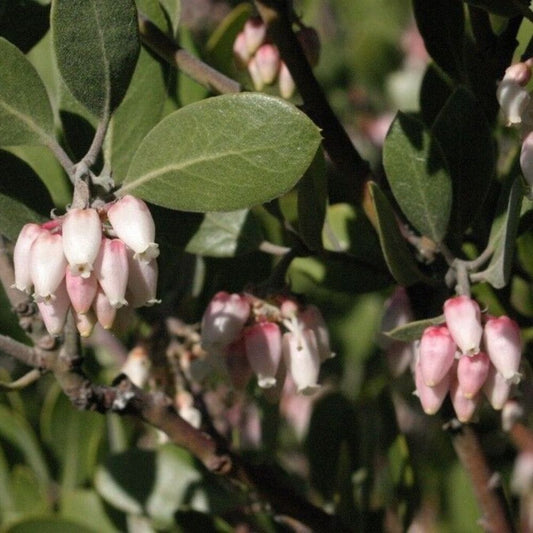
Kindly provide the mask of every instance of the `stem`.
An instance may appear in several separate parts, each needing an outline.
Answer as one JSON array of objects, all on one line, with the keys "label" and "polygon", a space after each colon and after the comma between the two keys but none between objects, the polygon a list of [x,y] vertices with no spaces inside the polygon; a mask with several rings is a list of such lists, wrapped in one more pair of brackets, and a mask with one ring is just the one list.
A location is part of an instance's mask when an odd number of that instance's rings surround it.
[{"label": "stem", "polygon": [[371,172],[367,161],[362,158],[352,143],[349,137],[330,106],[321,87],[316,79],[297,38],[292,29],[290,2],[275,0],[256,0],[255,4],[268,29],[269,35],[278,47],[282,58],[286,64],[293,78],[304,103],[303,108],[305,112],[322,130],[324,148],[341,174],[337,179],[336,183],[331,184],[330,197],[333,203],[340,201],[348,201],[354,203],[360,203],[363,195],[364,183],[371,178]]},{"label": "stem", "polygon": [[485,530],[501,533],[510,533],[514,531],[503,496],[496,488],[494,473],[490,470],[476,434],[470,426],[461,425],[457,430],[451,429],[452,441],[459,460],[469,477],[478,503],[483,514],[482,525]]},{"label": "stem", "polygon": [[92,167],[94,164],[102,147],[109,124],[109,120],[110,118],[107,113],[99,122],[92,142],[87,152],[81,161],[80,164],[84,165],[88,168]]},{"label": "stem", "polygon": [[4,335],[0,335],[0,350],[9,355],[15,358],[28,366],[35,367],[40,366],[40,358],[36,350],[10,337]]},{"label": "stem", "polygon": [[52,151],[59,162],[66,172],[71,182],[74,184],[74,164],[70,158],[55,138],[51,137],[46,137],[44,140],[45,145]]},{"label": "stem", "polygon": [[290,248],[283,246],[277,245],[268,241],[262,241],[259,246],[259,250],[269,254],[279,256],[283,256],[289,252]]},{"label": "stem", "polygon": [[38,380],[41,376],[41,372],[37,369],[33,369],[20,378],[12,382],[0,382],[0,391],[4,391],[8,392],[22,389],[30,385]]},{"label": "stem", "polygon": [[219,94],[224,94],[237,93],[243,90],[242,86],[237,82],[219,72],[187,52],[168,37],[154,24],[145,16],[139,13],[138,20],[140,35],[143,42],[153,51],[167,62],[181,71],[203,86],[212,91]]}]

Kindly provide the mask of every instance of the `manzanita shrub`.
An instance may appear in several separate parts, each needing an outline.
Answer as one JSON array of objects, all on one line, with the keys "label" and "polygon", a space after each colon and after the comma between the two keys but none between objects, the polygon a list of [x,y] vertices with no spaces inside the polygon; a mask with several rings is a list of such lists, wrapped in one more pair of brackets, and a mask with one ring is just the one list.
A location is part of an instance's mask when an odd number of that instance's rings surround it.
[{"label": "manzanita shrub", "polygon": [[0,3],[0,412],[0,529],[7,532],[294,531],[533,531],[533,395],[531,361],[533,302],[533,100],[532,95],[533,15],[526,0],[414,0],[410,2],[257,0],[243,3],[219,0],[11,0]]}]

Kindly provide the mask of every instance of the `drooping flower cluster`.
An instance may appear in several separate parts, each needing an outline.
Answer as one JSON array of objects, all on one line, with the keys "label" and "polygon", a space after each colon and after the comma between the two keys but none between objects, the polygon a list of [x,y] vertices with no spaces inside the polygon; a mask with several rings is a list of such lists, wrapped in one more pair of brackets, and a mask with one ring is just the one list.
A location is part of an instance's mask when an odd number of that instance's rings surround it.
[{"label": "drooping flower cluster", "polygon": [[438,411],[448,392],[458,419],[462,422],[469,422],[482,400],[482,391],[494,409],[502,409],[510,394],[512,385],[518,383],[522,377],[519,371],[522,347],[519,326],[507,316],[493,317],[482,317],[479,306],[474,300],[466,296],[457,296],[447,300],[444,305],[445,325],[426,328],[420,341],[417,361],[415,367],[416,392],[426,413],[433,414]]},{"label": "drooping flower cluster", "polygon": [[288,298],[272,303],[248,294],[230,294],[226,292],[219,292],[213,297],[204,314],[202,321],[202,345],[208,352],[224,358],[228,372],[236,388],[244,388],[254,372],[257,377],[259,386],[266,389],[282,385],[287,371],[291,375],[298,392],[311,393],[318,389],[317,383],[321,362],[333,356],[330,349],[328,329],[320,312],[314,305],[302,306],[293,299]]},{"label": "drooping flower cluster", "polygon": [[498,101],[509,126],[514,126],[520,128],[522,143],[520,162],[523,175],[529,186],[533,188],[533,101],[530,93],[525,89],[532,76],[533,57],[526,61],[514,64],[507,68],[504,77],[498,85],[497,94]]},{"label": "drooping flower cluster", "polygon": [[[295,83],[285,63],[281,60],[278,48],[268,41],[266,26],[260,17],[253,17],[246,22],[242,31],[237,35],[233,49],[237,67],[243,69],[247,69],[251,77],[256,90],[261,91],[265,86],[274,84],[277,79],[280,95],[284,98],[290,98],[295,90]],[[318,35],[314,29],[309,27],[303,27],[297,31],[296,35],[311,66],[315,66],[318,62],[320,46]]]},{"label": "drooping flower cluster", "polygon": [[15,288],[33,295],[42,316],[45,326],[51,335],[61,334],[70,306],[75,311],[79,333],[83,336],[89,336],[97,320],[106,330],[112,326],[117,310],[123,306],[139,307],[155,303],[158,272],[156,258],[159,254],[158,246],[155,242],[155,225],[147,206],[143,201],[128,195],[99,209],[93,208],[72,208],[63,216],[42,224],[26,224],[19,235],[14,250]]}]

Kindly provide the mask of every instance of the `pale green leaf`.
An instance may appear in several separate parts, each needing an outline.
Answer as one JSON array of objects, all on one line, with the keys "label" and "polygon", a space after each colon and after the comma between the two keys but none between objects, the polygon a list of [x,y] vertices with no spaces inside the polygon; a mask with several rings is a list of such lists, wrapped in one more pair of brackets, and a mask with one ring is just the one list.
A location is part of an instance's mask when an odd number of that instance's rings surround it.
[{"label": "pale green leaf", "polygon": [[423,331],[428,327],[441,325],[445,323],[444,315],[439,315],[439,316],[409,323],[398,327],[383,333],[385,336],[397,341],[406,342],[412,342],[421,338]]},{"label": "pale green leaf", "polygon": [[19,201],[14,199],[9,196],[0,193],[0,233],[9,239],[15,241],[22,228],[26,223],[33,222],[44,222],[45,218]]},{"label": "pale green leaf", "polygon": [[130,193],[160,206],[187,211],[229,211],[245,208],[266,202],[285,193],[293,187],[311,163],[320,142],[320,132],[313,122],[296,108],[283,100],[258,93],[244,93],[210,98],[178,110],[161,121],[144,139],[134,156],[119,195]]}]

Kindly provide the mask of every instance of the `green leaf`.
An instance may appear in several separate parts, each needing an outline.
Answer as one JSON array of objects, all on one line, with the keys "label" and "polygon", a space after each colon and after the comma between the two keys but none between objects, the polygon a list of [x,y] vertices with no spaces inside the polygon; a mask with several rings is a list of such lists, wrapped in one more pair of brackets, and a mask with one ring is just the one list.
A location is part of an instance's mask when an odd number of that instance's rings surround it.
[{"label": "green leaf", "polygon": [[468,4],[478,7],[496,15],[497,15],[509,18],[519,15],[527,16],[525,15],[529,12],[533,17],[533,13],[528,8],[530,1],[528,0],[463,0]]},{"label": "green leaf", "polygon": [[2,0],[0,3],[0,35],[16,46],[24,53],[28,52],[43,36],[47,31],[49,24],[49,6],[40,5],[38,2],[25,0]]},{"label": "green leaf", "polygon": [[133,74],[140,46],[135,5],[132,0],[54,0],[51,15],[51,22],[58,67],[66,84],[76,99],[100,119],[106,117],[117,108],[125,94]]},{"label": "green leaf", "polygon": [[4,39],[0,37],[0,55],[2,59],[0,66],[0,145],[41,144],[47,144],[47,139],[54,135],[54,120],[52,110],[45,87],[35,69],[19,49]]},{"label": "green leaf", "polygon": [[428,52],[436,63],[441,68],[456,81],[460,81],[464,78],[463,53],[464,25],[464,14],[462,2],[454,0],[433,0],[429,3],[425,0],[413,0],[414,13],[418,28],[424,40],[425,45]]},{"label": "green leaf", "polygon": [[170,22],[171,27],[174,37],[177,37],[178,31],[181,13],[181,0],[160,0],[161,5],[165,11]]},{"label": "green leaf", "polygon": [[318,250],[322,248],[322,231],[326,214],[327,194],[326,172],[324,155],[322,150],[318,150],[310,166],[298,184],[298,223],[299,235],[310,250]]},{"label": "green leaf", "polygon": [[100,533],[116,533],[117,529],[114,527],[106,513],[104,507],[103,502],[99,497],[94,490],[82,489],[77,489],[70,491],[63,491],[61,497],[61,515],[63,519],[75,521],[87,527]]},{"label": "green leaf", "polygon": [[436,118],[452,93],[453,88],[451,81],[446,74],[437,67],[432,61],[427,67],[422,80],[419,98],[420,110],[424,123],[429,127],[431,127]]},{"label": "green leaf", "polygon": [[146,134],[162,119],[166,95],[167,74],[160,62],[144,49],[142,49],[139,58],[132,80],[124,99],[113,115],[106,137],[105,148],[106,159],[110,163],[113,173],[113,178],[117,184],[122,182],[126,176],[133,155]]},{"label": "green leaf", "polygon": [[50,478],[46,462],[35,435],[27,421],[23,418],[18,413],[4,405],[0,404],[0,437],[5,439],[22,452],[29,466],[35,475],[38,481],[44,488],[48,488]]},{"label": "green leaf", "polygon": [[398,222],[394,212],[387,198],[376,183],[370,183],[370,195],[375,213],[375,223],[384,257],[390,271],[396,281],[401,285],[408,286],[421,281],[429,281],[419,269],[407,244],[398,227]]},{"label": "green leaf", "polygon": [[24,204],[10,197],[0,193],[0,233],[12,241],[15,241],[22,228],[26,223],[33,222],[44,222],[46,218],[29,208]]},{"label": "green leaf", "polygon": [[47,514],[51,509],[51,503],[49,499],[49,493],[50,487],[41,484],[31,466],[17,464],[12,470],[10,478],[10,492],[14,502],[15,506],[13,510],[13,515],[20,519],[26,518],[30,515],[43,514]]},{"label": "green leaf", "polygon": [[445,319],[444,315],[439,315],[439,316],[409,323],[398,327],[383,333],[386,336],[394,340],[404,342],[412,342],[421,338],[423,331],[428,327],[441,325],[445,323]]},{"label": "green leaf", "polygon": [[44,517],[42,518],[28,518],[4,530],[7,533],[34,533],[37,531],[40,533],[97,533],[97,529],[87,527],[76,521],[67,520],[53,517]]},{"label": "green leaf", "polygon": [[399,112],[393,122],[386,137],[383,152],[383,161],[388,180],[395,198],[406,217],[421,235],[429,237],[436,243],[440,243],[446,234],[452,203],[452,185],[445,158],[439,144],[418,120]]},{"label": "green leaf", "polygon": [[453,184],[453,201],[451,215],[451,231],[461,234],[467,229],[474,219],[485,198],[495,170],[495,161],[494,144],[488,122],[477,100],[471,92],[463,87],[459,87],[451,96],[439,114],[432,128],[432,132],[438,140],[445,154],[449,167]]},{"label": "green leaf", "polygon": [[494,219],[489,239],[489,245],[494,248],[494,253],[489,264],[485,270],[476,274],[476,278],[487,282],[497,289],[503,288],[509,280],[516,242],[516,236],[523,196],[520,178],[515,178],[506,182],[503,187],[498,204],[497,213]]},{"label": "green leaf", "polygon": [[258,93],[244,93],[235,95],[225,95],[204,100],[176,111],[159,123],[144,139],[134,156],[119,195],[130,193],[163,207],[188,211],[231,211],[266,202],[285,193],[293,187],[311,163],[320,142],[319,130],[305,115],[283,100]]},{"label": "green leaf", "polygon": [[261,229],[252,213],[248,209],[225,213],[207,213],[197,231],[185,248],[187,252],[200,255],[216,257],[231,257],[256,250],[263,239]]}]

